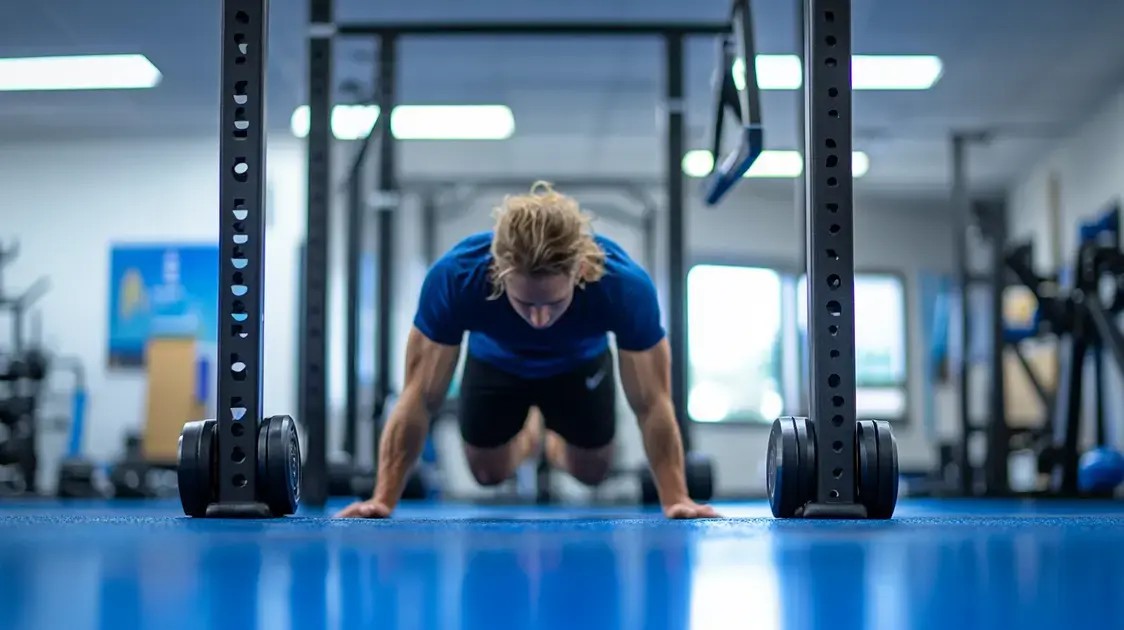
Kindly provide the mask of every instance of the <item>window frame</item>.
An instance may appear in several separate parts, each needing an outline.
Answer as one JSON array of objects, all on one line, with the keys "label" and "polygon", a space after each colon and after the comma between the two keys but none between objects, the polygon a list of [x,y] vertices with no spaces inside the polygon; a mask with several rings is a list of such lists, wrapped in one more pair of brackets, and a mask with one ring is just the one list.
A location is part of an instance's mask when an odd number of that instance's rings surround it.
[{"label": "window frame", "polygon": [[[855,269],[856,279],[860,276],[877,277],[890,277],[898,280],[902,288],[902,304],[904,343],[904,357],[905,369],[902,384],[885,387],[857,387],[857,389],[887,389],[900,388],[903,394],[903,412],[900,416],[884,417],[871,417],[863,416],[859,419],[872,419],[893,422],[895,426],[908,426],[912,421],[912,407],[911,384],[913,369],[913,351],[911,347],[911,334],[913,327],[912,291],[908,274],[902,271],[875,267]],[[797,391],[803,391],[805,387],[805,373],[801,364],[796,371],[798,380]],[[798,291],[800,277],[804,275],[803,271],[793,279]],[[801,414],[807,414],[809,410],[803,410]],[[798,362],[802,362],[803,358],[798,356]]]},{"label": "window frame", "polygon": [[[902,289],[903,340],[905,369],[901,384],[889,387],[901,390],[903,397],[903,411],[901,416],[870,418],[889,421],[900,426],[908,426],[914,421],[912,387],[914,350],[911,343],[914,326],[913,290],[908,272],[877,267],[855,269],[856,276],[896,278]],[[804,389],[806,385],[803,367],[799,330],[794,310],[790,315],[782,310],[782,344],[780,374],[782,392],[784,393],[785,415],[806,415]],[[788,260],[766,257],[727,255],[688,256],[687,274],[697,265],[728,266],[769,269],[777,273],[781,280],[781,307],[796,309],[799,303],[798,290],[800,277],[806,274],[803,265],[797,265]],[[748,419],[729,419],[717,422],[706,422],[687,417],[690,422],[713,427],[755,427],[767,431],[770,427],[770,421],[759,422]],[[792,304],[786,307],[786,284],[791,287],[793,297]],[[789,336],[795,338],[795,348],[787,348],[783,339]],[[690,388],[690,368],[688,368],[688,397]],[[689,289],[685,288],[685,293],[690,301]],[[794,391],[796,400],[788,400]],[[882,389],[872,387],[862,389]]]}]

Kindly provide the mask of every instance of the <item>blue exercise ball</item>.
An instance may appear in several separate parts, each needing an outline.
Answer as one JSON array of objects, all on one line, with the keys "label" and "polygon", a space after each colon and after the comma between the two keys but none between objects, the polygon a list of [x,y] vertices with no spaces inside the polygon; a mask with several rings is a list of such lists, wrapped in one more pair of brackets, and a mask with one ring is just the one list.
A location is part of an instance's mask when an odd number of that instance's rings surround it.
[{"label": "blue exercise ball", "polygon": [[1081,490],[1089,492],[1109,492],[1124,482],[1124,455],[1114,449],[1106,448],[1098,448],[1081,455],[1078,479]]}]

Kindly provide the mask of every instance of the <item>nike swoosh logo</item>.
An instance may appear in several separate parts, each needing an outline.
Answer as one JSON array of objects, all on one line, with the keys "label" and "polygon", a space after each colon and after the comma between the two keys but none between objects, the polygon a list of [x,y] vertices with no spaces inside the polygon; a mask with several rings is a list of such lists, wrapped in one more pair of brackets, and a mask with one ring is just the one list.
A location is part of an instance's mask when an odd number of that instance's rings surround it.
[{"label": "nike swoosh logo", "polygon": [[603,367],[594,375],[585,379],[585,385],[587,389],[592,390],[598,386],[605,377],[607,370]]}]

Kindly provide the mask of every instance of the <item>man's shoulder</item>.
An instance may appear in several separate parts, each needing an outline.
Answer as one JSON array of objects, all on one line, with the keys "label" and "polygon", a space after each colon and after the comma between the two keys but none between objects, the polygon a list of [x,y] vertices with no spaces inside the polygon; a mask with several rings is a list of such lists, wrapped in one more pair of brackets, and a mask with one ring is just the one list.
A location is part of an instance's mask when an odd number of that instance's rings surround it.
[{"label": "man's shoulder", "polygon": [[491,259],[492,232],[483,232],[468,236],[453,245],[431,268],[430,274],[444,277],[460,290],[466,290],[486,283],[488,269]]},{"label": "man's shoulder", "polygon": [[605,287],[612,286],[627,286],[637,283],[651,283],[650,277],[643,266],[636,262],[620,244],[606,236],[596,235],[595,240],[605,255],[604,265],[605,273],[601,281],[606,283]]}]

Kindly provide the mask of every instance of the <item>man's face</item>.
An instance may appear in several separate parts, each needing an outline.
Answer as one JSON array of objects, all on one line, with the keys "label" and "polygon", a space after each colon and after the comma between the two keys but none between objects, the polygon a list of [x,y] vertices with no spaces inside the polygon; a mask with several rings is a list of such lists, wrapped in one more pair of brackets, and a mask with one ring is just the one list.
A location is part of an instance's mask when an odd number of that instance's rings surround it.
[{"label": "man's face", "polygon": [[550,327],[564,314],[572,302],[574,291],[574,280],[567,275],[559,274],[530,276],[513,272],[505,278],[505,292],[514,310],[535,329],[544,329]]}]

